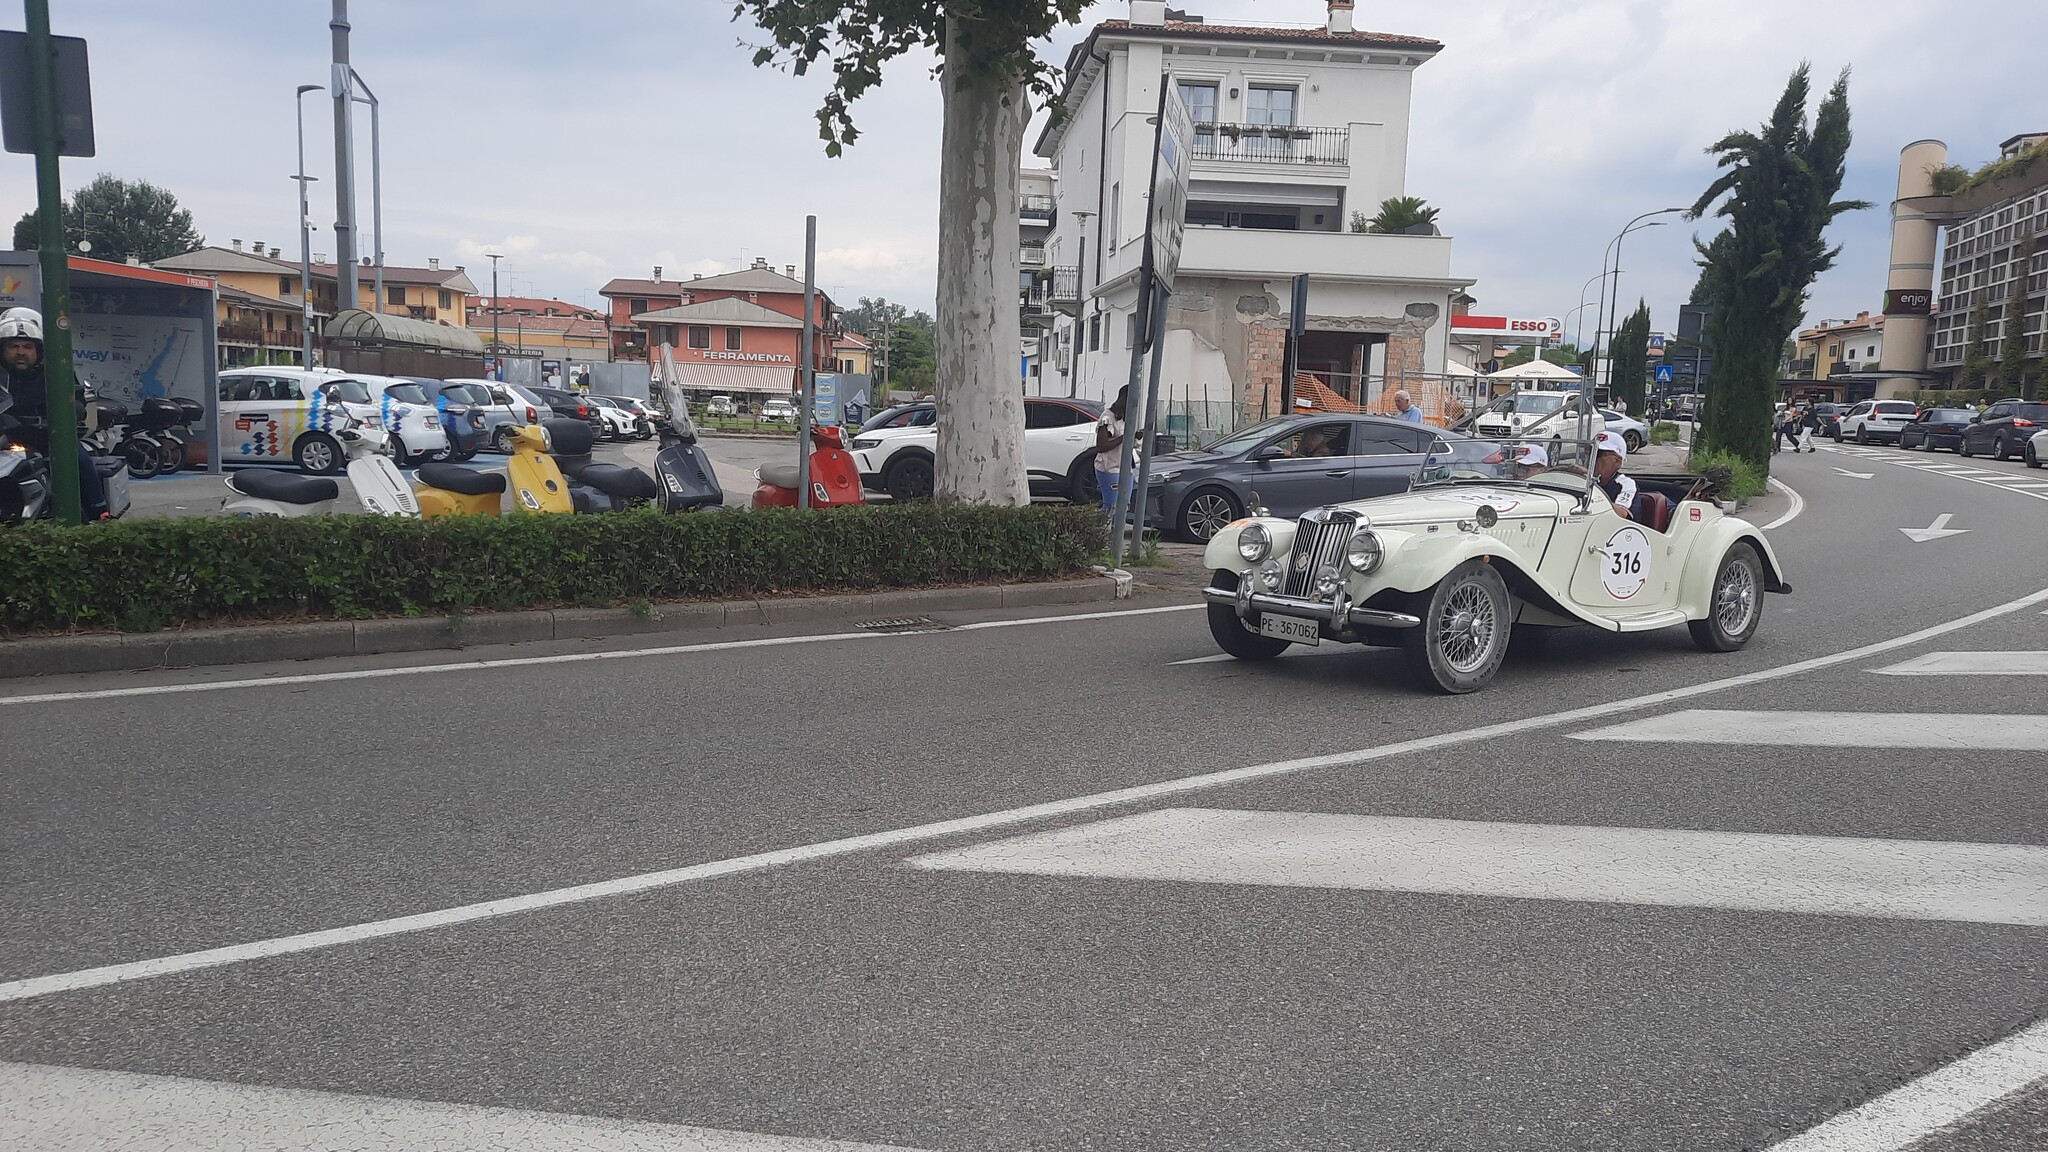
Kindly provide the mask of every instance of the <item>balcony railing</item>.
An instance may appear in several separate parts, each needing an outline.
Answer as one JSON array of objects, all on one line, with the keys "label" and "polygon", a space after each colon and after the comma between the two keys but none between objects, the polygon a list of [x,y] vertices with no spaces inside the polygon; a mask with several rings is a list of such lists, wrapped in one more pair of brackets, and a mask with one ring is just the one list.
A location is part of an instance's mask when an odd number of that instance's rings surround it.
[{"label": "balcony railing", "polygon": [[1020,198],[1020,217],[1025,220],[1048,223],[1052,222],[1055,212],[1055,202],[1053,197],[1038,195],[1025,195]]},{"label": "balcony railing", "polygon": [[1345,128],[1256,125],[1229,123],[1204,123],[1196,125],[1192,156],[1198,160],[1254,163],[1344,165],[1348,163],[1349,130]]},{"label": "balcony railing", "polygon": [[1071,315],[1078,311],[1079,297],[1079,267],[1057,267],[1040,269],[1027,275],[1021,291],[1021,304],[1025,313],[1033,315],[1048,315],[1057,311]]},{"label": "balcony railing", "polygon": [[1044,267],[1046,260],[1046,251],[1043,245],[1024,245],[1020,247],[1019,258],[1020,266],[1027,268],[1035,268]]},{"label": "balcony railing", "polygon": [[247,325],[217,325],[217,341],[223,344],[280,347],[299,347],[302,341],[300,331],[290,329],[269,329]]}]

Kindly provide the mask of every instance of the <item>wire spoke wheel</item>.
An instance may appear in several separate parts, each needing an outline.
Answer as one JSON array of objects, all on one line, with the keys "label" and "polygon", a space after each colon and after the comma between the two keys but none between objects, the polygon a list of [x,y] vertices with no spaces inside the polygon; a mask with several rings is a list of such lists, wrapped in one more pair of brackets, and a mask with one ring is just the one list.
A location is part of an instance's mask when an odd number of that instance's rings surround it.
[{"label": "wire spoke wheel", "polygon": [[1739,635],[1747,631],[1757,607],[1758,589],[1754,571],[1749,565],[1739,563],[1726,566],[1716,589],[1714,609],[1716,621],[1725,633]]},{"label": "wire spoke wheel", "polygon": [[1470,673],[1482,663],[1498,626],[1498,619],[1492,602],[1478,585],[1466,584],[1455,589],[1445,602],[1438,616],[1438,643],[1446,663],[1457,672]]}]

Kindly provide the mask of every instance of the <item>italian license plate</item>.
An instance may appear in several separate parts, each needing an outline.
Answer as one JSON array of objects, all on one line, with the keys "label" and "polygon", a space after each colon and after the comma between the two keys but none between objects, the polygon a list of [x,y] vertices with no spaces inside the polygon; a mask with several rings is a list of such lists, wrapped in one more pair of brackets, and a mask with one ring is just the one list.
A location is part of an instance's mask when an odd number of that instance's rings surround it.
[{"label": "italian license plate", "polygon": [[1261,635],[1310,646],[1314,646],[1320,643],[1319,627],[1316,621],[1276,615],[1267,614],[1260,617],[1259,631]]}]

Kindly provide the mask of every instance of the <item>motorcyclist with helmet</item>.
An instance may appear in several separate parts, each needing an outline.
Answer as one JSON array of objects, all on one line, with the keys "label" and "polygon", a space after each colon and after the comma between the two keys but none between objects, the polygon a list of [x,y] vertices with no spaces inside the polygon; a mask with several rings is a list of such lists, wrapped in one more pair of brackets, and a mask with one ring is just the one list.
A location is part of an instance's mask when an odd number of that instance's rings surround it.
[{"label": "motorcyclist with helmet", "polygon": [[[48,456],[50,424],[44,374],[44,348],[42,316],[34,309],[19,306],[0,313],[0,366],[6,373],[0,389],[8,392],[11,405],[0,419],[0,430],[7,430],[25,445]],[[108,512],[104,485],[90,454],[81,448],[77,453],[80,499],[85,520],[90,521],[105,518]]]}]

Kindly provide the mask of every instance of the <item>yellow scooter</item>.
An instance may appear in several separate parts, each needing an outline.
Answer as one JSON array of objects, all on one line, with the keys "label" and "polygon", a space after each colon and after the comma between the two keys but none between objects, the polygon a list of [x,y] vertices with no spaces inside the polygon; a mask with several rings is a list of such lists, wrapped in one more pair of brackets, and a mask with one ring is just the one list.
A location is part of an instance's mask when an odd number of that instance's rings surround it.
[{"label": "yellow scooter", "polygon": [[458,515],[500,516],[505,492],[511,488],[515,510],[533,514],[550,513],[571,514],[575,511],[568,484],[555,461],[547,452],[546,437],[540,425],[514,426],[504,438],[511,451],[507,475],[478,472],[450,464],[424,463],[417,471],[419,482],[416,492],[422,516],[429,518]]}]

